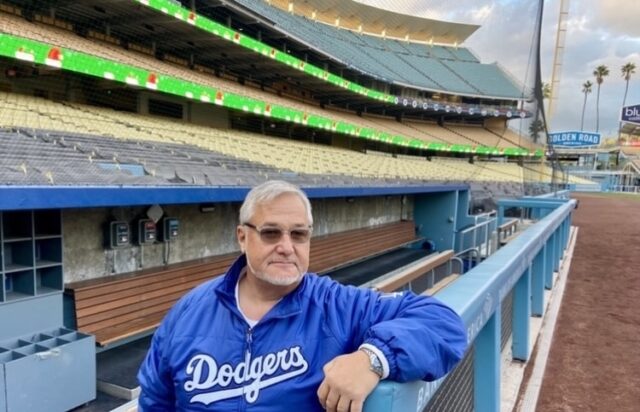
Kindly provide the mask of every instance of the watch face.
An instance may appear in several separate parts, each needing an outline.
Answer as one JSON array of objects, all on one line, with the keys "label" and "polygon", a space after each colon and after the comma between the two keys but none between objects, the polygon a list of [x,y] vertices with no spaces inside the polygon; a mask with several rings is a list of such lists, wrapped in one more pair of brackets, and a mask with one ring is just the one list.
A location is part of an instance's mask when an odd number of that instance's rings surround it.
[{"label": "watch face", "polygon": [[371,363],[373,368],[377,371],[379,370],[382,371],[382,365],[380,359],[375,355],[373,355],[371,359]]},{"label": "watch face", "polygon": [[376,354],[372,351],[367,349],[362,348],[369,357],[370,365],[370,370],[377,374],[381,378],[383,374],[383,369],[382,364],[380,360]]}]

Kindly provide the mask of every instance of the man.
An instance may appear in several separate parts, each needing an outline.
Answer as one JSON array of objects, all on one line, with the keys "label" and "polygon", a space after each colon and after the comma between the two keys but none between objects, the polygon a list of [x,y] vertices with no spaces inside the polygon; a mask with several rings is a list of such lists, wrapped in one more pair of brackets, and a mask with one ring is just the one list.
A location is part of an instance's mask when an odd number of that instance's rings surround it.
[{"label": "man", "polygon": [[341,285],[328,278],[307,273],[312,227],[311,205],[305,194],[296,187],[284,181],[269,181],[251,190],[241,208],[237,237],[242,253],[225,275],[201,285],[182,298],[169,313],[155,334],[150,349],[138,375],[142,390],[139,401],[140,411],[306,411],[361,411],[365,399],[381,379],[400,381],[437,379],[452,369],[462,356],[466,346],[466,335],[460,318],[451,310],[433,298],[421,297],[410,293],[386,295],[370,290]]}]

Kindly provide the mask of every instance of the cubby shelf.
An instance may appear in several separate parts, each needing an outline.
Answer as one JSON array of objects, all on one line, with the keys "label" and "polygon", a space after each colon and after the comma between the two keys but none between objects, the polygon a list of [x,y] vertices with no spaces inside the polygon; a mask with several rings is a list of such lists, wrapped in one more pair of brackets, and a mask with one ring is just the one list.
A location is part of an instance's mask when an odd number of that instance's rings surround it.
[{"label": "cubby shelf", "polygon": [[61,214],[59,210],[37,210],[35,211],[18,211],[0,212],[0,305],[35,296],[54,293],[63,291],[62,249],[62,233]]},{"label": "cubby shelf", "polygon": [[22,411],[41,412],[71,410],[94,399],[96,395],[95,338],[61,326],[64,322],[63,295],[64,290],[62,217],[60,210],[37,210],[33,211],[0,211],[0,325],[0,412]]}]

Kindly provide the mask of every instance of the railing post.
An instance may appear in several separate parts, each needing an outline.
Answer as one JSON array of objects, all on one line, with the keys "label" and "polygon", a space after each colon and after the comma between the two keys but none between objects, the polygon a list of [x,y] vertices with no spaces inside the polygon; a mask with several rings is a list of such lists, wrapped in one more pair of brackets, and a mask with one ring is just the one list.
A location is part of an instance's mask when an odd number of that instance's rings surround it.
[{"label": "railing post", "polygon": [[534,259],[532,265],[532,297],[531,308],[533,316],[542,316],[544,311],[544,300],[545,278],[545,269],[547,261],[546,255],[547,249],[546,245],[543,246]]},{"label": "railing post", "polygon": [[561,260],[564,254],[565,244],[564,239],[565,241],[565,233],[564,226],[565,228],[564,221],[560,224],[560,225],[557,230],[559,236],[558,241],[558,259]]},{"label": "railing post", "polygon": [[488,223],[485,227],[485,257],[489,257],[492,253],[490,242],[490,234],[489,236],[491,224],[492,223]]},{"label": "railing post", "polygon": [[554,232],[554,238],[555,238],[554,242],[555,249],[554,260],[554,264],[553,269],[555,272],[559,272],[560,264],[560,260],[562,256],[561,237],[561,231],[559,226]]},{"label": "railing post", "polygon": [[540,208],[536,208],[538,207],[534,208],[531,208],[530,214],[530,218],[533,220],[539,220],[540,210]]},{"label": "railing post", "polygon": [[529,356],[529,340],[530,328],[531,306],[531,280],[532,266],[531,264],[520,278],[514,287],[513,298],[512,337],[512,353],[513,359],[527,361]]},{"label": "railing post", "polygon": [[474,377],[474,411],[500,412],[500,365],[501,361],[500,352],[500,346],[501,311],[499,305],[498,307],[485,325],[476,337],[475,344]]},{"label": "railing post", "polygon": [[562,248],[563,254],[562,252],[561,256],[564,256],[564,251],[566,251],[568,244],[568,220],[565,218],[562,225],[563,240],[562,241]]},{"label": "railing post", "polygon": [[545,278],[545,288],[550,290],[553,286],[554,261],[554,245],[555,231],[549,238],[545,246],[546,251]]},{"label": "railing post", "polygon": [[472,247],[474,248],[478,247],[477,242],[478,229],[476,226],[473,230],[473,239],[472,243],[473,243]]}]

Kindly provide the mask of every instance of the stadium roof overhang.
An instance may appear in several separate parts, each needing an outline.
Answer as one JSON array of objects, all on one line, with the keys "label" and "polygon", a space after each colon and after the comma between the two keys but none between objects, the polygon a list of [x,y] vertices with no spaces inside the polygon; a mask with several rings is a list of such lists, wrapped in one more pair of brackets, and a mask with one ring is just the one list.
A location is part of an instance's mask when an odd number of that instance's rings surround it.
[{"label": "stadium roof overhang", "polygon": [[640,124],[628,123],[623,123],[623,125],[621,129],[621,133],[624,134],[636,136],[640,136]]},{"label": "stadium roof overhang", "polygon": [[410,15],[383,9],[352,0],[271,0],[270,4],[288,10],[289,4],[293,4],[294,13],[329,24],[334,25],[338,18],[343,28],[357,29],[360,24],[364,33],[380,34],[384,31],[386,36],[402,39],[408,38],[414,41],[431,42],[446,44],[461,44],[480,27],[476,25],[449,22]]},{"label": "stadium roof overhang", "polygon": [[[250,188],[246,187],[130,187],[112,186],[107,187],[57,186],[0,186],[0,210],[18,210],[105,207],[134,206],[156,204],[189,204],[243,201]],[[362,186],[340,187],[302,187],[310,198],[362,197],[373,196],[400,195],[410,195],[469,190],[467,185],[452,185],[432,184],[434,185],[404,186]]]}]

